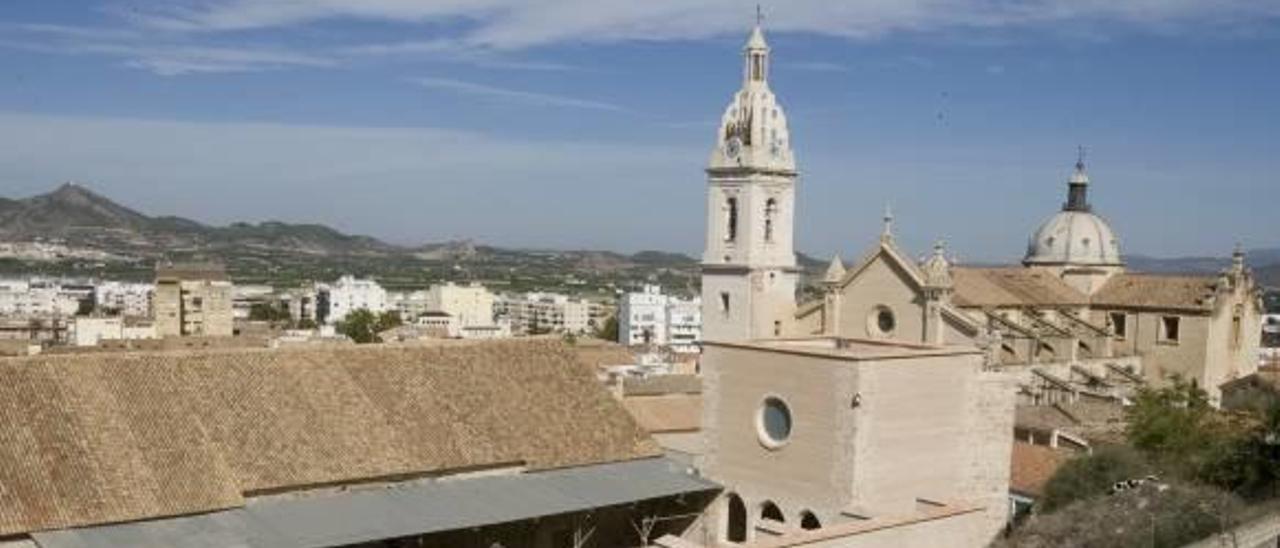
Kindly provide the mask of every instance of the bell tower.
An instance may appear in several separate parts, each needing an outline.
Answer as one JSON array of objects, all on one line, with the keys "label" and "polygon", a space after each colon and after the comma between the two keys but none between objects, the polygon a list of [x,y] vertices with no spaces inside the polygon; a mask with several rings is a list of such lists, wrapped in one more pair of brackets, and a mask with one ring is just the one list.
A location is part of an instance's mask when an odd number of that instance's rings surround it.
[{"label": "bell tower", "polygon": [[702,295],[704,339],[727,342],[776,337],[788,332],[794,313],[798,271],[793,246],[794,203],[797,174],[785,114],[768,85],[770,50],[758,21],[744,49],[743,83],[723,115],[708,166],[707,225],[705,251],[702,260]]}]

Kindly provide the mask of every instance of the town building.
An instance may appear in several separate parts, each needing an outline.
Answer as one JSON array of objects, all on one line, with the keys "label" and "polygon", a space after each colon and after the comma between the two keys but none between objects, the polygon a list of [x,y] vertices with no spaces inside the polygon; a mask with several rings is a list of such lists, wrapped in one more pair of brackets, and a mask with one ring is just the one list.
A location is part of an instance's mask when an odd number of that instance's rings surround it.
[{"label": "town building", "polygon": [[344,275],[332,284],[318,284],[317,289],[317,316],[319,322],[332,325],[342,321],[352,312],[363,309],[378,315],[388,310],[387,292],[373,279],[358,279],[350,275]]},{"label": "town building", "polygon": [[256,306],[273,306],[277,304],[275,292],[271,285],[235,285],[232,289],[232,301],[233,319],[238,320],[250,320],[252,309]]},{"label": "town building", "polygon": [[529,293],[503,295],[495,302],[495,315],[510,325],[511,333],[518,335],[523,335],[553,333],[584,334],[592,332],[598,326],[592,315],[596,307],[587,300],[554,293],[533,292]]},{"label": "town building", "polygon": [[157,268],[153,305],[156,335],[160,337],[198,336],[203,337],[231,337],[234,331],[232,306],[233,285],[222,266],[214,264],[168,264]]},{"label": "town building", "polygon": [[428,291],[422,290],[414,291],[391,291],[387,292],[388,309],[396,312],[404,322],[412,322],[432,309]]},{"label": "town building", "polygon": [[151,317],[152,301],[155,285],[147,283],[135,283],[115,281],[102,281],[96,284],[94,294],[94,303],[96,312],[108,315],[118,315],[128,317]]},{"label": "town building", "polygon": [[641,291],[629,293],[621,297],[618,309],[619,343],[632,346],[656,346],[667,347],[674,351],[688,353],[697,352],[702,330],[701,313],[701,302],[699,298],[685,299],[663,294],[659,285],[645,285]]},{"label": "town building", "polygon": [[156,332],[154,324],[148,321],[144,321],[140,318],[115,316],[77,316],[71,323],[71,340],[73,345],[81,347],[90,347],[99,346],[103,341],[124,340],[139,340],[156,338]]},{"label": "town building", "polygon": [[74,316],[80,309],[83,296],[81,292],[66,288],[57,280],[37,278],[23,280],[17,279],[0,280],[0,317],[17,318],[49,318]]},{"label": "town building", "polygon": [[477,283],[461,285],[450,282],[431,286],[427,292],[427,310],[446,313],[455,318],[459,327],[480,326],[494,326],[495,296],[483,286]]}]

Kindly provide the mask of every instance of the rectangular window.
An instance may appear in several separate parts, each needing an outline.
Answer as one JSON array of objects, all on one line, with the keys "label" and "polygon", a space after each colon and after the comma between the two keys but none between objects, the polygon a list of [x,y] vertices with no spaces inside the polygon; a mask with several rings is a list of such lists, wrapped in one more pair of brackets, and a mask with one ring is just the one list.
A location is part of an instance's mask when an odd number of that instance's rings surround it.
[{"label": "rectangular window", "polygon": [[1160,341],[1165,342],[1178,342],[1180,334],[1180,318],[1176,316],[1162,316],[1160,326]]},{"label": "rectangular window", "polygon": [[1111,313],[1110,318],[1113,330],[1115,336],[1122,339],[1127,337],[1127,325],[1126,323],[1127,317],[1125,313]]}]

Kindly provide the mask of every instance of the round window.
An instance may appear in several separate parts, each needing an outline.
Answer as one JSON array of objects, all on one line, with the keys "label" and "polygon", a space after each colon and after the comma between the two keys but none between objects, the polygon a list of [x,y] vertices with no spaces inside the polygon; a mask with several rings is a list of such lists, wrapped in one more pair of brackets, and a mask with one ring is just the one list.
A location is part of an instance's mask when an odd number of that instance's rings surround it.
[{"label": "round window", "polygon": [[757,423],[760,439],[765,445],[771,448],[777,448],[784,444],[789,439],[792,428],[792,420],[789,408],[780,398],[771,396],[766,398],[761,408]]},{"label": "round window", "polygon": [[891,333],[896,327],[895,319],[892,312],[887,309],[881,309],[877,314],[877,326],[883,333]]},{"label": "round window", "polygon": [[896,317],[892,310],[885,306],[876,306],[871,312],[867,320],[867,328],[868,334],[872,337],[887,337],[892,335],[896,328]]}]

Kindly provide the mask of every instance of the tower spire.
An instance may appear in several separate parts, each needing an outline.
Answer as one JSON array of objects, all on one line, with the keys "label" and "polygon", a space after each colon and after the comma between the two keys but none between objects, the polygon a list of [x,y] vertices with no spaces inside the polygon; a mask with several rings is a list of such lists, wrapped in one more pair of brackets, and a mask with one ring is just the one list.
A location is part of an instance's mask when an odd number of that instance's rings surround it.
[{"label": "tower spire", "polygon": [[1069,179],[1068,201],[1063,207],[1064,211],[1088,212],[1092,209],[1087,200],[1087,188],[1090,182],[1085,169],[1085,161],[1086,149],[1081,144],[1078,148],[1078,154],[1074,172]]},{"label": "tower spire", "polygon": [[764,37],[763,26],[763,13],[759,5],[757,5],[756,25],[754,26],[744,49],[744,53],[746,66],[744,72],[745,83],[749,87],[753,85],[763,85],[767,82],[769,49],[768,45]]}]

